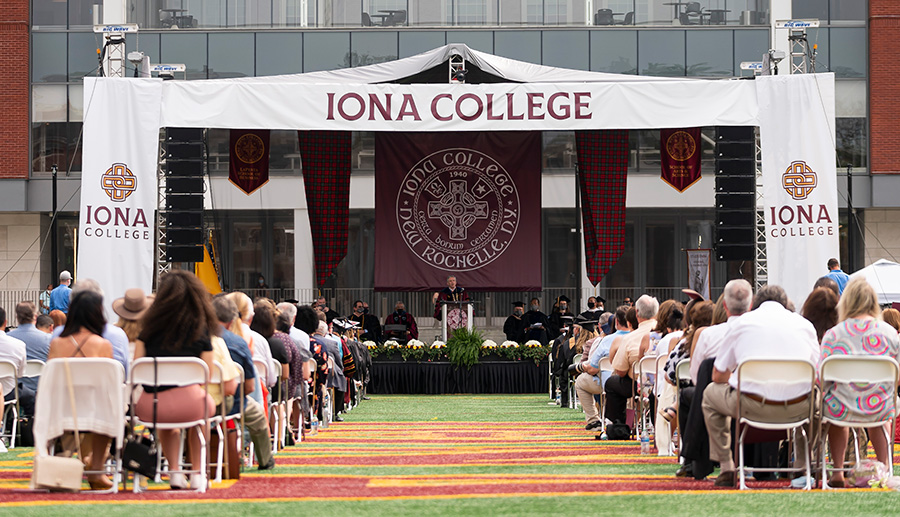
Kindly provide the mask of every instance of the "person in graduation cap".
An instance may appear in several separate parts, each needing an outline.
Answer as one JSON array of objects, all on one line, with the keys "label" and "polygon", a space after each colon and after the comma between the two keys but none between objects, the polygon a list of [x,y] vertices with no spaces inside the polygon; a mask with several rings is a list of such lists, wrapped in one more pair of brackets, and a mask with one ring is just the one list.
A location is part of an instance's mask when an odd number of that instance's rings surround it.
[{"label": "person in graduation cap", "polygon": [[563,327],[568,326],[564,323],[570,322],[574,319],[574,315],[569,309],[569,305],[571,301],[567,296],[561,295],[556,300],[556,308],[549,317],[549,326],[548,330],[550,339],[556,339],[561,335]]},{"label": "person in graduation cap", "polygon": [[549,327],[549,320],[546,314],[540,310],[540,301],[537,297],[530,299],[529,310],[524,314],[523,319],[526,324],[524,341],[535,340],[539,342],[546,347],[549,343],[548,331]]},{"label": "person in graduation cap", "polygon": [[345,320],[358,324],[361,330],[359,330],[359,338],[363,340],[370,340],[378,343],[382,343],[382,329],[377,316],[368,314],[368,310],[362,300],[356,300],[353,305],[353,313]]},{"label": "person in graduation cap", "polygon": [[587,309],[579,315],[582,316],[588,320],[597,320],[600,314],[604,312],[605,299],[598,296],[590,296],[587,301]]},{"label": "person in graduation cap", "polygon": [[523,318],[525,313],[524,310],[525,302],[518,301],[513,303],[514,311],[505,321],[503,329],[507,340],[517,342],[524,345],[525,339],[525,332],[527,324]]}]

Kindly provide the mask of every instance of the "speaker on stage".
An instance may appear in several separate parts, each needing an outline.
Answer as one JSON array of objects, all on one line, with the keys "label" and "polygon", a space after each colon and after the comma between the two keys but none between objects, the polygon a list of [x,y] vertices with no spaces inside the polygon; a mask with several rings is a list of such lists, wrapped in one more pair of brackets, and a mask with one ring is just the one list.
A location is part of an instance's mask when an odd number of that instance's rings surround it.
[{"label": "speaker on stage", "polygon": [[754,127],[716,127],[715,166],[715,215],[716,219],[714,248],[717,260],[754,260],[756,244],[756,175],[755,136]]},{"label": "speaker on stage", "polygon": [[204,229],[203,220],[204,196],[204,152],[203,129],[193,128],[166,128],[164,156],[166,160],[165,168],[166,180],[164,209],[166,214],[166,262],[203,262]]}]

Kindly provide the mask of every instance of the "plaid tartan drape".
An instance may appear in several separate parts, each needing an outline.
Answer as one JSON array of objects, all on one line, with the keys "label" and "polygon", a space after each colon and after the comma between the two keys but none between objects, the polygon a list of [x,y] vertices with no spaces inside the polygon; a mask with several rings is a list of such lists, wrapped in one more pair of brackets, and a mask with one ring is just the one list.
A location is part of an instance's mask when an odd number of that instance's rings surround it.
[{"label": "plaid tartan drape", "polygon": [[299,143],[305,189],[313,243],[317,285],[321,288],[347,253],[349,214],[349,204],[351,135],[350,131],[299,131]]},{"label": "plaid tartan drape", "polygon": [[597,284],[617,261],[624,250],[625,228],[625,203],[626,181],[629,147],[628,130],[586,130],[576,132],[576,145],[580,186],[587,275],[593,286]]}]

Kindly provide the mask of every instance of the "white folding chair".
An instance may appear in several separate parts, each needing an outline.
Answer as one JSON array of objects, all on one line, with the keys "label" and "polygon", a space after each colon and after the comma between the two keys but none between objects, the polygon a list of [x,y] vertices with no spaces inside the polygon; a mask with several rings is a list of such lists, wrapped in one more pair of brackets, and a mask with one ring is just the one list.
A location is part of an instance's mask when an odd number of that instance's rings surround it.
[{"label": "white folding chair", "polygon": [[[239,461],[239,458],[230,458],[226,444],[227,436],[227,422],[241,418],[243,413],[243,399],[240,395],[242,392],[244,379],[243,374],[243,370],[237,363],[240,375],[238,392],[236,393],[234,403],[240,405],[240,412],[235,414],[229,415],[226,411],[224,400],[225,386],[224,369],[221,363],[214,361],[214,367],[211,373],[210,384],[219,384],[223,394],[223,402],[220,406],[220,413],[210,418],[210,423],[214,428],[218,438],[217,459],[215,463],[216,469],[215,482],[222,482],[223,462],[226,467],[230,461]],[[238,451],[242,450],[240,433],[238,436]]]},{"label": "white folding chair", "polygon": [[[740,490],[748,489],[745,482],[747,471],[790,472],[802,471],[796,468],[746,467],[744,463],[744,449],[743,444],[747,431],[750,427],[762,430],[786,431],[788,440],[792,439],[790,431],[800,430],[801,434],[807,438],[803,453],[806,460],[805,474],[806,478],[805,490],[810,490],[812,485],[811,461],[809,437],[804,426],[811,426],[814,408],[813,389],[815,385],[816,367],[806,360],[766,358],[754,358],[742,362],[737,369],[737,413],[739,418],[735,424],[735,434],[738,438],[738,470],[740,478]],[[742,385],[747,382],[795,388],[800,388],[809,395],[806,402],[809,406],[809,410],[805,417],[789,422],[770,422],[751,419],[743,415],[741,401]]]},{"label": "white folding chair", "polygon": [[[275,399],[274,394],[270,388],[268,406],[266,409],[269,415],[273,430],[272,435],[272,453],[275,454],[279,451],[279,435],[283,435],[281,429],[284,424],[280,409],[281,407],[281,401]],[[268,373],[269,367],[265,361],[258,360],[254,360],[254,364],[261,379],[268,379]],[[279,392],[283,392],[285,388],[279,375],[277,383],[279,387]]]},{"label": "white folding chair", "polygon": [[601,358],[599,365],[599,370],[598,375],[601,379],[601,388],[599,413],[601,421],[603,422],[603,429],[605,432],[606,424],[605,412],[606,398],[605,386],[602,385],[602,372],[614,372],[611,362],[611,360],[608,356]]},{"label": "white folding chair", "polygon": [[[261,386],[267,384],[269,366],[265,361],[259,360],[253,360]],[[274,415],[275,421],[274,427],[276,430],[280,421],[277,409],[277,403],[272,398],[272,394],[270,390],[269,394],[270,400],[262,403],[267,406],[263,408],[270,416]],[[255,460],[255,447],[251,439],[249,442],[249,450],[250,464],[252,465]],[[276,436],[272,435],[273,449],[273,454],[277,452]]]},{"label": "white folding chair", "polygon": [[[575,380],[577,380],[570,375],[568,377],[568,383],[567,387],[569,394],[568,398],[569,402],[569,407],[573,409],[578,409],[579,403],[575,391]],[[573,364],[577,364],[582,362],[583,354],[575,354],[573,357]]]},{"label": "white folding chair", "polygon": [[40,377],[46,362],[36,359],[26,360],[26,366],[24,374],[21,375],[22,378],[27,378]]},{"label": "white folding chair", "polygon": [[[113,446],[109,465],[99,471],[84,470],[84,474],[111,474],[113,479],[111,489],[91,493],[117,493],[123,472],[121,459],[126,418],[126,404],[122,386],[124,382],[124,370],[120,362],[106,358],[61,358],[48,361],[41,372],[43,389],[38,391],[35,404],[35,454],[48,454],[47,442],[57,436],[48,436],[48,429],[52,428],[54,432],[73,431],[77,420],[78,432],[93,432],[111,437]],[[66,386],[66,362],[68,364],[76,407],[74,415],[70,397],[55,397],[58,390],[51,387],[51,383]],[[106,451],[93,451],[93,454],[104,454]]]},{"label": "white folding chair", "polygon": [[[201,385],[205,390],[209,383],[210,373],[207,364],[198,358],[186,357],[160,357],[156,358],[141,358],[134,362],[131,368],[130,383],[132,387],[132,407],[136,402],[133,396],[133,388],[138,385],[153,386],[168,386],[181,387],[193,385]],[[209,418],[206,411],[206,402],[203,400],[202,413],[204,418],[191,421],[165,423],[155,422],[148,422],[135,418],[136,423],[155,430],[166,429],[177,429],[184,430],[199,426],[203,429],[209,429]],[[207,442],[204,433],[199,433],[201,465],[192,465],[190,470],[184,468],[180,465],[168,465],[168,473],[197,474],[205,476],[207,472]],[[196,490],[202,493],[207,490],[207,484],[203,484]],[[134,486],[137,491],[140,484],[136,478]],[[179,459],[183,456],[179,451]]]},{"label": "white folding chair", "polygon": [[[838,420],[830,417],[824,409],[824,404],[820,405],[822,408],[819,426],[819,442],[821,454],[822,489],[827,489],[826,462],[826,452],[827,438],[825,431],[828,425],[847,427],[880,428],[884,430],[885,424],[889,424],[890,432],[885,431],[890,459],[889,467],[893,465],[894,431],[898,377],[900,369],[896,360],[888,356],[836,355],[825,358],[819,365],[819,377],[823,394],[827,387],[826,383],[863,385],[868,384],[884,385],[886,389],[885,405],[890,405],[890,411],[885,419],[873,422],[857,418],[845,418]],[[861,458],[858,441],[854,440],[857,463]],[[854,437],[857,432],[853,429]],[[851,470],[845,467],[844,471]]]},{"label": "white folding chair", "polygon": [[[635,422],[635,432],[638,437],[647,427],[649,416],[649,396],[651,391],[655,392],[651,379],[655,382],[655,378],[657,365],[657,356],[645,356],[634,363],[633,368],[634,377],[637,381],[638,387],[638,391],[635,395],[637,399],[637,410]],[[649,377],[652,373],[654,377]]]},{"label": "white folding chair", "polygon": [[[9,448],[15,448],[15,443],[19,413],[18,400],[18,368],[14,362],[6,360],[0,360],[0,381],[10,378],[14,386],[13,390],[14,394],[13,398],[4,402],[2,414],[2,420],[0,420],[0,439],[9,438]],[[6,423],[11,413],[12,419],[11,429],[7,429]],[[0,395],[6,395],[1,392]]]}]

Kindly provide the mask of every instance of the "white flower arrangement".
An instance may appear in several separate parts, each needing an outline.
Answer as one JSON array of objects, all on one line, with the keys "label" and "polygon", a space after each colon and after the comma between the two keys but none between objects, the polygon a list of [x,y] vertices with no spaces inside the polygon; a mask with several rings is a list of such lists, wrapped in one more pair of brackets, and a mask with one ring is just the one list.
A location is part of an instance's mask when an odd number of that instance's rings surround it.
[{"label": "white flower arrangement", "polygon": [[431,348],[441,349],[446,347],[446,343],[442,341],[438,340],[437,340],[432,343]]},{"label": "white flower arrangement", "polygon": [[389,349],[399,349],[400,347],[399,343],[397,341],[393,340],[389,340],[385,342],[385,347]]},{"label": "white flower arrangement", "polygon": [[485,349],[493,349],[498,347],[497,343],[492,340],[485,340],[482,344],[482,348]]},{"label": "white flower arrangement", "polygon": [[363,342],[363,345],[367,347],[366,348],[371,350],[372,349],[377,348],[377,344],[373,341],[371,340],[367,340]]},{"label": "white flower arrangement", "polygon": [[526,342],[524,346],[527,348],[537,348],[542,347],[542,345],[539,341],[535,340],[530,340]]},{"label": "white flower arrangement", "polygon": [[406,343],[406,347],[412,349],[420,349],[424,348],[425,344],[421,341],[416,339],[412,339]]},{"label": "white flower arrangement", "polygon": [[508,349],[509,348],[518,348],[519,346],[518,342],[508,340],[503,342],[500,346],[500,348]]}]

